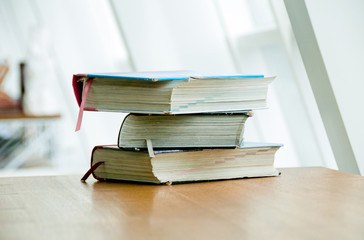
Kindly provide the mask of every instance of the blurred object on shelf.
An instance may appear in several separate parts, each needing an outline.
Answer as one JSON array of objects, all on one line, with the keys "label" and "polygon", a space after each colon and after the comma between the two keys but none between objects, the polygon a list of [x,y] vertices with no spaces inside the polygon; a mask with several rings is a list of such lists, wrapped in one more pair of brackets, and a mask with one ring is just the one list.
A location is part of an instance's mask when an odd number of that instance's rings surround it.
[{"label": "blurred object on shelf", "polygon": [[21,147],[24,139],[24,129],[23,127],[16,129],[14,128],[16,127],[11,127],[3,125],[0,125],[0,168],[4,168],[10,161],[11,157],[14,155],[13,153],[18,151]]},{"label": "blurred object on shelf", "polygon": [[21,112],[25,113],[24,112],[24,103],[25,87],[25,79],[26,63],[24,62],[20,62],[19,67],[20,65],[20,101],[19,99],[21,106]]},{"label": "blurred object on shelf", "polygon": [[0,84],[2,83],[5,77],[9,70],[9,67],[7,63],[2,63],[0,66]]},{"label": "blurred object on shelf", "polygon": [[[28,72],[29,68],[28,64],[24,62],[19,63],[20,72],[19,76],[20,93],[16,100],[3,90],[1,86],[9,70],[9,66],[6,62],[0,63],[0,168],[5,169],[10,169],[27,168],[37,166],[49,166],[54,164],[57,134],[56,133],[57,129],[56,125],[60,116],[59,114],[54,114],[54,111],[45,111],[44,106],[48,107],[54,97],[51,92],[46,95],[42,94],[43,91],[47,91],[41,83],[33,79],[39,77],[44,80],[40,73],[42,61],[38,61],[36,65],[30,64],[31,67],[38,66],[38,73],[29,78]],[[29,106],[33,106],[32,111],[24,111],[30,109]],[[28,100],[28,108],[24,107]],[[33,81],[28,84],[28,79]],[[29,98],[31,92],[33,97]],[[49,81],[48,85],[53,83]],[[47,68],[47,65],[42,66]]]},{"label": "blurred object on shelf", "polygon": [[10,97],[7,93],[2,90],[1,85],[7,74],[9,70],[9,65],[5,62],[0,65],[0,115],[10,115],[20,113],[22,112],[22,101],[20,100],[16,100]]},{"label": "blurred object on shelf", "polygon": [[13,115],[0,116],[0,168],[7,169],[27,168],[37,166],[46,166],[55,165],[57,140],[57,121],[60,117],[60,115],[37,116],[32,116],[21,114],[15,114]]},{"label": "blurred object on shelf", "polygon": [[25,79],[25,86],[26,90],[24,94],[23,107],[25,113],[29,115],[52,115],[60,113],[59,105],[57,102],[59,98],[58,94],[56,74],[53,69],[51,53],[51,42],[49,37],[49,33],[43,26],[35,26],[34,30],[31,32],[26,59],[26,69],[23,69],[23,79]]}]

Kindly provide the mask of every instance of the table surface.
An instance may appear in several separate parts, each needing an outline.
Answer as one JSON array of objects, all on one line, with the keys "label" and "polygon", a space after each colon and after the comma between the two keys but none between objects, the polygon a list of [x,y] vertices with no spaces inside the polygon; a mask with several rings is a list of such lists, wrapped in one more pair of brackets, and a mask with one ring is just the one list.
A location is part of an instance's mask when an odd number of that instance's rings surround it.
[{"label": "table surface", "polygon": [[282,175],[277,177],[260,178],[167,185],[152,185],[121,182],[98,182],[90,179],[85,183],[80,182],[80,176],[20,177],[0,178],[0,239],[269,239],[364,239],[364,177],[354,175],[324,168],[289,168],[281,169]]}]

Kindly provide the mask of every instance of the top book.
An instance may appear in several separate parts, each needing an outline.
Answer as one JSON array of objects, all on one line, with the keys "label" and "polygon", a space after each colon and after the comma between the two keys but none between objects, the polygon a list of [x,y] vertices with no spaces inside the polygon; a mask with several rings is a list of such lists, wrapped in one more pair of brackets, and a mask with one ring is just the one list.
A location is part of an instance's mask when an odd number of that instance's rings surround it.
[{"label": "top book", "polygon": [[182,114],[212,112],[221,112],[242,111],[262,108],[266,107],[266,99],[268,86],[275,77],[265,77],[262,75],[235,75],[213,74],[191,71],[166,71],[164,72],[141,72],[119,73],[91,74],[77,74],[73,76],[73,85],[75,96],[79,105],[82,110],[95,111],[110,111],[140,113],[165,114]]}]

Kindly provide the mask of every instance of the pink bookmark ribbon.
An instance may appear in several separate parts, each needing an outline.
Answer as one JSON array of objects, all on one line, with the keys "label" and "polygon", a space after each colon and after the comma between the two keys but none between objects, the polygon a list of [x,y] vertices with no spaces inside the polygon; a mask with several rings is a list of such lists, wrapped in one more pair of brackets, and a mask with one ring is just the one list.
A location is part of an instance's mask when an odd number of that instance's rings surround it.
[{"label": "pink bookmark ribbon", "polygon": [[79,131],[81,126],[83,115],[83,113],[87,97],[88,92],[91,84],[92,83],[92,79],[88,79],[86,83],[85,87],[83,91],[82,98],[80,106],[79,111],[77,122],[75,132]]}]

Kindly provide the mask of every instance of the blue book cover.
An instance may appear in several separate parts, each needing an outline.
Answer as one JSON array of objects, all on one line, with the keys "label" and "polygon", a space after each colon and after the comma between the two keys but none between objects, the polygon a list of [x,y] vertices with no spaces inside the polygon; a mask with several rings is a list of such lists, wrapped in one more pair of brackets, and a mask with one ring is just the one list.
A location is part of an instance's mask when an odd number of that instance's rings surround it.
[{"label": "blue book cover", "polygon": [[[244,142],[241,146],[237,147],[242,149],[257,148],[277,147],[282,147],[283,145],[284,144],[276,143],[271,143],[253,142]],[[201,151],[205,149],[234,149],[236,148],[226,147],[224,148],[194,148],[174,149],[157,149],[153,152],[155,152],[155,154],[167,153],[178,152],[197,151]],[[141,151],[143,151],[147,152],[147,149],[141,149]]]},{"label": "blue book cover", "polygon": [[[154,153],[156,154],[169,153],[180,152],[201,151],[208,149],[234,149],[237,147],[218,147],[214,148],[213,147],[209,148],[184,148],[166,149],[162,149],[158,148],[154,149]],[[277,143],[275,143],[255,142],[243,142],[243,144],[237,148],[245,149],[258,148],[281,147],[283,146],[283,144]],[[107,146],[107,148],[111,148],[119,150],[121,149],[117,146]],[[137,151],[145,152],[149,152],[146,148],[142,148]],[[135,151],[135,149],[123,149],[121,150],[130,151]]]},{"label": "blue book cover", "polygon": [[136,72],[114,73],[106,73],[90,74],[86,74],[87,77],[111,78],[135,79],[136,80],[159,81],[184,80],[191,78],[261,78],[265,75],[253,75],[233,74],[211,73],[207,72],[191,71],[152,71],[150,72]]}]

